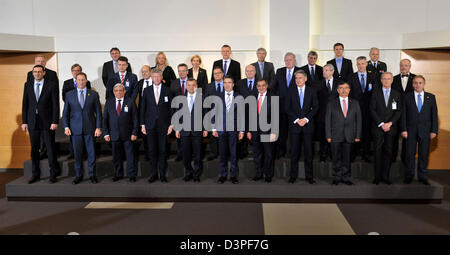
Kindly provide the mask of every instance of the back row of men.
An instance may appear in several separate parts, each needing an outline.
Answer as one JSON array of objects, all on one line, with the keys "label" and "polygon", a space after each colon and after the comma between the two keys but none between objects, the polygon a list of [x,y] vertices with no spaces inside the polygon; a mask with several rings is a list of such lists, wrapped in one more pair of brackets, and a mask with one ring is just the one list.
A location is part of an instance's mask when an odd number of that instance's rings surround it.
[{"label": "back row of men", "polygon": [[[404,183],[410,183],[414,176],[414,162],[416,146],[419,145],[418,180],[428,185],[426,174],[429,141],[437,135],[437,108],[434,96],[424,92],[425,78],[410,73],[411,62],[405,59],[400,62],[401,74],[394,76],[387,72],[386,64],[378,60],[379,50],[372,47],[369,61],[364,57],[357,57],[357,72],[353,72],[352,61],[343,57],[344,46],[336,42],[334,49],[336,56],[323,67],[316,65],[317,53],[309,52],[307,65],[297,68],[294,53],[285,53],[285,67],[279,68],[275,74],[273,64],[265,61],[266,51],[261,48],[257,50],[258,61],[245,67],[246,79],[241,79],[240,64],[230,58],[232,49],[227,44],[222,47],[223,59],[214,62],[212,82],[208,84],[206,71],[199,67],[202,59],[197,54],[191,58],[193,68],[189,69],[186,64],[178,64],[178,80],[162,51],[156,56],[156,67],[143,66],[141,70],[143,79],[139,81],[133,73],[126,57],[121,56],[117,47],[110,50],[112,60],[103,65],[103,80],[106,87],[106,102],[103,123],[99,100],[94,100],[91,117],[84,110],[85,104],[89,109],[87,98],[97,92],[89,90],[90,85],[79,64],[72,65],[73,79],[66,80],[63,87],[64,112],[63,121],[66,134],[71,136],[76,163],[77,176],[75,184],[82,180],[81,157],[83,138],[88,150],[91,182],[96,182],[95,171],[95,154],[93,150],[93,136],[100,136],[102,123],[106,141],[112,141],[115,166],[115,181],[124,177],[121,163],[125,149],[127,158],[134,156],[132,143],[141,131],[150,157],[152,175],[149,181],[153,182],[158,176],[164,183],[166,166],[165,159],[167,136],[172,132],[170,100],[179,95],[196,97],[196,87],[201,87],[206,95],[217,95],[222,97],[227,112],[230,105],[225,94],[233,98],[239,95],[246,97],[252,95],[258,99],[258,112],[268,95],[278,95],[282,104],[279,114],[280,131],[277,142],[259,143],[259,135],[245,130],[234,132],[211,132],[209,161],[221,155],[221,173],[219,184],[227,179],[227,153],[231,161],[230,175],[232,183],[237,183],[237,158],[245,157],[248,152],[248,141],[252,142],[257,172],[254,181],[264,178],[268,183],[272,179],[274,158],[285,157],[289,133],[290,139],[291,170],[289,183],[294,183],[298,175],[298,161],[302,142],[304,148],[306,180],[314,184],[312,169],[313,134],[320,143],[320,160],[324,161],[332,153],[334,174],[333,185],[342,182],[350,184],[350,158],[354,158],[359,150],[364,161],[370,162],[371,143],[374,139],[375,163],[375,184],[382,182],[389,184],[389,167],[396,157],[399,134],[403,136],[402,160],[408,168]],[[208,132],[193,133],[177,130],[179,159],[184,159],[186,171],[185,180],[200,180],[201,168],[201,136],[207,136]],[[32,78],[25,84],[23,124],[29,124],[25,103],[27,87],[33,93],[37,104],[27,111],[37,118],[40,99],[36,84],[40,82],[33,68]],[[40,173],[35,161],[39,159],[39,141],[30,131],[33,165],[33,176],[30,183],[39,179]],[[51,120],[42,118],[50,128],[49,134],[42,137],[46,144],[52,145],[57,116]],[[50,181],[55,182],[59,171],[54,153],[49,151],[49,160],[54,167]],[[129,160],[128,173],[131,182],[136,180],[134,160]],[[45,68],[41,79],[58,81],[55,73]],[[338,105],[342,111],[333,116],[333,102],[339,98]],[[136,100],[139,106],[140,118],[134,115]],[[78,107],[81,112],[78,117],[73,113]],[[122,132],[133,134],[124,138]],[[194,153],[194,168],[190,165]],[[340,113],[343,119],[336,120]],[[74,128],[80,131],[74,135]],[[108,137],[113,130],[116,134]],[[342,100],[350,96],[350,101]],[[412,100],[413,106],[406,104]],[[137,129],[138,122],[142,127]]]}]

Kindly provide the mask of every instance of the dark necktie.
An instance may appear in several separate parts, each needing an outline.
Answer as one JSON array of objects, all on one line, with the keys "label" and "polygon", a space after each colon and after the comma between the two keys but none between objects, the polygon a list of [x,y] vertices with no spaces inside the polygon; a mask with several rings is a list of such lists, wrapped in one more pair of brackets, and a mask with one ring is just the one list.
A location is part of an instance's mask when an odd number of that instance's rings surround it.
[{"label": "dark necktie", "polygon": [[184,95],[185,89],[185,83],[184,85],[185,81],[183,79],[182,81],[182,85],[181,89],[182,95]]},{"label": "dark necktie", "polygon": [[329,92],[331,92],[331,89],[330,80],[327,80],[327,87]]},{"label": "dark necktie", "polygon": [[121,110],[121,100],[118,100],[118,102],[116,110],[117,116],[120,116]]},{"label": "dark necktie", "polygon": [[314,80],[315,76],[314,67],[311,67],[311,79]]},{"label": "dark necktie", "polygon": [[225,76],[227,73],[227,61],[224,61],[224,63],[223,70]]},{"label": "dark necktie", "polygon": [[360,82],[361,82],[362,91],[364,94],[365,91],[365,86],[366,88],[365,83],[365,81],[364,74],[361,74],[361,78]]},{"label": "dark necktie", "polygon": [[252,80],[249,81],[248,89],[251,91],[253,89]]}]

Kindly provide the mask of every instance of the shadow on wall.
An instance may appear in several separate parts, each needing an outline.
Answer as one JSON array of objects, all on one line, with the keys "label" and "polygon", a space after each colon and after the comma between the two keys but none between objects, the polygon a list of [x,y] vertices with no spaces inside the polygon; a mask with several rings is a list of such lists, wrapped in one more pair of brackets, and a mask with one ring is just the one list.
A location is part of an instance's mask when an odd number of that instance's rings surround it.
[{"label": "shadow on wall", "polygon": [[17,114],[16,117],[17,129],[15,129],[11,137],[11,156],[7,168],[19,168],[23,167],[23,163],[22,159],[27,161],[30,157],[29,152],[25,158],[24,153],[23,147],[28,146],[29,148],[29,139],[27,133],[27,132],[22,131],[21,127],[22,121],[22,114]]}]

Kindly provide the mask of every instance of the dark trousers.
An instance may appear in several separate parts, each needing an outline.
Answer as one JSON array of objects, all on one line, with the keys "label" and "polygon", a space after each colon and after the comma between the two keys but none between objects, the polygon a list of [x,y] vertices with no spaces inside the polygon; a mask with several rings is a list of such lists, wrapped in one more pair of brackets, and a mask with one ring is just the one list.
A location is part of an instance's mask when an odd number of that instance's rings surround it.
[{"label": "dark trousers", "polygon": [[249,141],[245,135],[244,138],[240,141],[238,143],[238,148],[239,154],[237,155],[241,158],[242,158],[248,155],[248,147]]},{"label": "dark trousers", "polygon": [[428,137],[424,139],[420,138],[415,134],[408,132],[408,138],[404,140],[406,140],[406,178],[414,178],[416,148],[417,148],[418,154],[417,174],[419,180],[427,180],[427,169],[429,152],[430,138]]},{"label": "dark trousers", "polygon": [[313,163],[312,165],[313,150],[312,146],[313,134],[305,133],[304,132],[298,133],[294,133],[290,132],[290,166],[291,164],[290,173],[291,178],[298,178],[299,165],[298,161],[300,157],[301,149],[301,145],[303,142],[304,153],[304,157],[305,179],[309,180],[313,179]]},{"label": "dark trousers", "polygon": [[119,177],[123,177],[124,175],[123,163],[124,159],[124,154],[127,162],[127,176],[131,178],[132,177],[136,177],[136,169],[135,160],[134,145],[131,140],[122,141],[121,139],[117,141],[112,141],[112,150],[114,169],[114,176]]},{"label": "dark trousers", "polygon": [[73,149],[74,153],[75,163],[76,176],[81,178],[84,174],[83,169],[83,147],[85,147],[88,155],[88,160],[89,176],[92,177],[96,176],[96,166],[95,143],[95,137],[92,135],[73,135],[72,137]]},{"label": "dark trousers", "polygon": [[353,146],[351,147],[353,148],[352,159],[354,159],[358,153],[361,153],[362,158],[368,158],[371,154],[371,144],[372,138],[371,129],[372,131],[371,123],[370,112],[364,111],[361,108],[362,112],[362,132],[361,141]]},{"label": "dark trousers", "polygon": [[[194,136],[190,135],[188,136],[181,136],[181,141],[183,152],[183,157],[184,167],[186,171],[184,176],[188,176],[196,178],[200,177],[203,169],[203,162],[201,156],[202,136]],[[192,159],[194,162],[194,167],[192,167]]]},{"label": "dark trousers", "polygon": [[274,174],[274,143],[268,142],[261,142],[260,138],[261,132],[251,132],[252,136],[252,145],[254,156],[254,161],[256,172],[256,176],[261,177],[263,176],[267,178],[272,178]]},{"label": "dark trousers", "polygon": [[219,154],[219,143],[218,141],[219,139],[215,137],[210,134],[209,141],[209,148],[211,155],[217,157]]},{"label": "dark trousers", "polygon": [[289,130],[288,127],[289,122],[287,114],[283,111],[282,113],[280,110],[279,123],[279,136],[277,142],[277,148],[276,152],[278,156],[283,155],[285,155],[287,150],[287,142]]},{"label": "dark trousers", "polygon": [[[48,129],[39,129],[42,125],[37,124],[37,127],[33,130],[29,130],[30,141],[31,147],[32,171],[32,176],[40,176],[40,154],[39,149],[40,151],[41,137],[42,137],[45,144],[47,148],[48,159],[50,170],[50,175],[53,176],[59,173],[60,169],[59,165],[57,161],[57,157],[55,149],[55,131]],[[36,120],[37,119],[39,121],[37,116]]]},{"label": "dark trousers", "polygon": [[148,133],[147,137],[149,153],[150,163],[150,169],[152,177],[157,177],[159,171],[160,178],[166,177],[166,169],[167,165],[166,156],[167,134],[167,130],[165,129],[162,130],[158,128],[147,131]]},{"label": "dark trousers", "polygon": [[320,148],[319,146],[319,151],[320,159],[324,159],[325,160],[330,154],[330,142],[329,144],[325,136],[325,123],[323,122],[316,122],[318,123],[317,130],[318,133],[317,138],[319,142]]},{"label": "dark trousers", "polygon": [[230,177],[237,177],[239,172],[237,161],[237,150],[238,136],[238,132],[225,131],[223,132],[219,132],[219,143],[220,165],[220,177],[227,177],[228,173],[228,154],[230,157]]},{"label": "dark trousers", "polygon": [[374,162],[374,179],[377,181],[389,181],[390,169],[391,165],[393,142],[393,136],[386,133],[382,134],[378,134],[374,136],[375,153]]},{"label": "dark trousers", "polygon": [[395,162],[397,158],[399,147],[399,138],[402,140],[401,145],[402,143],[401,152],[401,158],[402,162],[406,165],[406,139],[402,138],[400,138],[400,132],[401,134],[400,130],[394,137],[393,135],[393,145],[392,162]]},{"label": "dark trousers", "polygon": [[331,142],[332,159],[333,175],[333,181],[348,181],[350,177],[350,157],[352,145],[351,143],[343,142]]}]

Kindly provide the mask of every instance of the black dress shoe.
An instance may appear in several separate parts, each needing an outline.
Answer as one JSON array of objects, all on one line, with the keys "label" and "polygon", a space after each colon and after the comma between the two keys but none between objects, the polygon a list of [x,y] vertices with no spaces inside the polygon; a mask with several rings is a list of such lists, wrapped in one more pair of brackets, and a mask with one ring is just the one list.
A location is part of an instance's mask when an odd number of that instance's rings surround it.
[{"label": "black dress shoe", "polygon": [[230,179],[233,184],[238,184],[239,182],[237,178],[238,177],[231,177],[231,179]]},{"label": "black dress shoe", "polygon": [[265,179],[266,184],[267,183],[271,183],[272,179],[273,178],[267,177]]},{"label": "black dress shoe", "polygon": [[72,154],[71,154],[66,158],[69,159],[74,159],[74,155]]},{"label": "black dress shoe", "polygon": [[297,178],[291,177],[290,177],[288,181],[288,183],[292,183],[291,184],[295,183],[296,179]]},{"label": "black dress shoe", "polygon": [[186,182],[190,182],[188,181],[192,180],[192,176],[186,175],[188,176],[186,176],[182,179]]},{"label": "black dress shoe", "polygon": [[94,176],[92,177],[90,177],[90,179],[91,183],[96,184],[98,183],[98,181],[96,177]]},{"label": "black dress shoe", "polygon": [[372,181],[372,184],[378,185],[380,182],[379,180],[375,179]]},{"label": "black dress shoe", "polygon": [[413,178],[405,178],[404,183],[406,184],[410,184],[412,182]]},{"label": "black dress shoe", "polygon": [[306,180],[309,184],[313,184],[317,182],[313,179],[306,179]]},{"label": "black dress shoe", "polygon": [[40,159],[41,160],[46,159],[48,157],[46,153],[41,153],[39,157]]},{"label": "black dress shoe", "polygon": [[382,182],[386,184],[386,185],[390,185],[393,183],[389,180],[383,180]]},{"label": "black dress shoe", "polygon": [[352,184],[354,183],[349,180],[345,181],[342,181],[342,183],[343,183],[350,186],[350,185],[354,185]]},{"label": "black dress shoe", "polygon": [[161,183],[167,183],[167,181],[166,177],[161,177],[160,179]]},{"label": "black dress shoe", "polygon": [[129,180],[130,183],[135,183],[136,181],[136,177],[130,177]]},{"label": "black dress shoe", "polygon": [[157,176],[151,176],[148,180],[149,183],[152,183],[157,180]]},{"label": "black dress shoe", "polygon": [[320,162],[325,162],[326,161],[326,157],[322,157],[321,155],[320,160]]},{"label": "black dress shoe", "polygon": [[428,186],[431,184],[427,181],[429,180],[420,180],[418,181],[427,186]]},{"label": "black dress shoe", "polygon": [[263,177],[261,176],[256,176],[251,180],[256,181],[258,181],[263,179]]},{"label": "black dress shoe", "polygon": [[83,179],[83,177],[77,177],[73,180],[72,184],[74,184],[75,185],[80,183]]},{"label": "black dress shoe", "polygon": [[245,153],[241,155],[240,154],[239,158],[242,159],[246,158],[248,155],[248,153]]},{"label": "black dress shoe", "polygon": [[33,176],[28,182],[28,184],[30,184],[40,181],[40,177],[38,176]]},{"label": "black dress shoe", "polygon": [[338,185],[339,183],[339,181],[335,180],[333,180],[332,185]]},{"label": "black dress shoe", "polygon": [[124,178],[122,177],[124,176],[114,176],[112,180],[114,182],[116,182]]},{"label": "black dress shoe", "polygon": [[198,177],[194,177],[193,180],[195,182],[200,182],[200,178]]},{"label": "black dress shoe", "polygon": [[57,177],[55,176],[50,176],[49,182],[52,183],[56,183],[57,181]]},{"label": "black dress shoe", "polygon": [[178,162],[182,160],[183,159],[182,156],[177,156],[175,159],[176,162]]},{"label": "black dress shoe", "polygon": [[211,161],[217,158],[219,156],[216,155],[212,155],[208,157],[207,160],[210,161]]},{"label": "black dress shoe", "polygon": [[227,177],[222,176],[220,177],[219,178],[217,182],[221,184],[223,184],[227,179]]},{"label": "black dress shoe", "polygon": [[363,157],[362,159],[366,162],[368,163],[372,163],[372,161],[367,157]]}]

